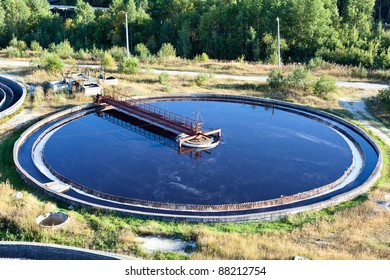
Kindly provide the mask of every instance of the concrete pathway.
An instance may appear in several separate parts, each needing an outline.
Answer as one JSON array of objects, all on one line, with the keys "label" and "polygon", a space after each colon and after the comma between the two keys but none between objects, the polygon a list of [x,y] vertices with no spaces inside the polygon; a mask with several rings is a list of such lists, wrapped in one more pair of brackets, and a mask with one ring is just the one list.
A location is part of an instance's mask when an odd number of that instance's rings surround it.
[{"label": "concrete pathway", "polygon": [[345,108],[353,114],[361,123],[372,131],[388,145],[390,146],[390,130],[383,125],[380,121],[376,119],[367,111],[365,103],[365,96],[360,99],[355,100],[351,99],[339,99],[340,105]]},{"label": "concrete pathway", "polygon": [[[359,82],[336,81],[336,85],[340,87],[353,88],[368,90],[376,90],[389,88],[390,85]],[[220,79],[228,79],[244,81],[262,82],[265,83],[268,77],[266,76],[248,76],[238,75],[218,74],[214,74],[213,77]],[[183,71],[172,70],[151,69],[149,70],[144,70],[142,71],[159,74],[162,73],[166,73],[170,75],[179,75],[192,76],[194,77],[202,73],[199,72]]]}]

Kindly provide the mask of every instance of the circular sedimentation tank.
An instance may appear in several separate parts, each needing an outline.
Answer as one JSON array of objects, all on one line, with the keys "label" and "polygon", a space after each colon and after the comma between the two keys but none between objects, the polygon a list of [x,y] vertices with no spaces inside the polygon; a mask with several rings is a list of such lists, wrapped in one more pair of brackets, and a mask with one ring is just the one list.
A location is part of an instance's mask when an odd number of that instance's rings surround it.
[{"label": "circular sedimentation tank", "polygon": [[178,148],[176,140],[177,135],[133,117],[120,110],[89,104],[58,113],[36,124],[26,131],[15,144],[14,157],[18,172],[28,183],[42,188],[51,195],[72,204],[105,208],[137,216],[201,222],[264,220],[275,220],[288,214],[324,208],[353,198],[367,191],[380,174],[382,157],[377,145],[362,131],[352,124],[330,114],[295,104],[258,98],[229,95],[200,95],[147,96],[141,100],[184,116],[199,111],[205,120],[204,129],[222,129],[221,143],[212,149],[192,149],[188,147]]}]

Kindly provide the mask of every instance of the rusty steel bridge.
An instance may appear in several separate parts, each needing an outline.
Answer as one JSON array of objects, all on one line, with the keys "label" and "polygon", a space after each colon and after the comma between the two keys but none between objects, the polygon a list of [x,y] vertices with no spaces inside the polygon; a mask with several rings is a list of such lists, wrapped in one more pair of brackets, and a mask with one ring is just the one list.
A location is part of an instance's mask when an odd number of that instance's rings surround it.
[{"label": "rusty steel bridge", "polygon": [[186,117],[163,109],[140,100],[113,93],[104,93],[104,94],[96,96],[95,103],[100,104],[107,104],[117,108],[141,119],[147,122],[158,126],[175,133],[183,133],[189,135],[177,141],[180,148],[184,142],[192,140],[202,136],[205,137],[209,137],[212,135],[216,135],[219,142],[221,137],[221,129],[217,129],[205,132],[202,131],[203,123],[197,120]]}]

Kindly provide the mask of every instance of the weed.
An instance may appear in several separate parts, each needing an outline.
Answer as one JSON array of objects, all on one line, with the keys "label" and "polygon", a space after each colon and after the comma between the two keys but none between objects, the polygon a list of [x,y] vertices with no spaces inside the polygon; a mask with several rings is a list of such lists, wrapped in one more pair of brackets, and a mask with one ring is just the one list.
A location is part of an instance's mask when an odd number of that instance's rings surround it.
[{"label": "weed", "polygon": [[196,85],[200,87],[200,86],[204,86],[208,84],[209,82],[210,76],[207,74],[200,74],[196,77],[195,81]]},{"label": "weed", "polygon": [[162,72],[159,76],[159,81],[160,83],[165,85],[166,84],[168,83],[169,79],[169,74],[165,72]]}]

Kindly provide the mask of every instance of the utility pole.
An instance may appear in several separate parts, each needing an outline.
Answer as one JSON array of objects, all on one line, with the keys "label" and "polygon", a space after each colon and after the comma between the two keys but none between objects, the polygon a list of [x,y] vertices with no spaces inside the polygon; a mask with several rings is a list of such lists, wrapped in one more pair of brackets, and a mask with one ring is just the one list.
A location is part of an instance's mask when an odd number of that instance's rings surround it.
[{"label": "utility pole", "polygon": [[127,54],[127,58],[131,57],[130,56],[129,47],[129,43],[128,28],[128,20],[127,13],[125,13],[126,25],[126,40]]},{"label": "utility pole", "polygon": [[281,63],[281,59],[280,42],[280,30],[279,17],[277,17],[277,28],[278,50],[278,69],[280,72]]}]

